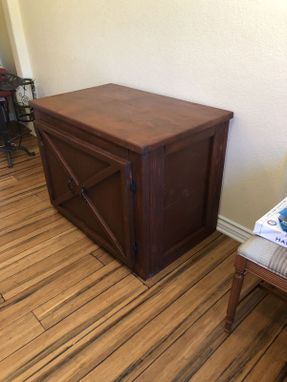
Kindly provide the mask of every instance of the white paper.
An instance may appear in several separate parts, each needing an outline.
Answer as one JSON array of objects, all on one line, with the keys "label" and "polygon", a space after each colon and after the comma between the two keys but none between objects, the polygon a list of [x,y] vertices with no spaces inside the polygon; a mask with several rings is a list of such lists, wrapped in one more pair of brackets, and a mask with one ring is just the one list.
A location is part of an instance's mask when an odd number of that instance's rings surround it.
[{"label": "white paper", "polygon": [[287,232],[283,231],[280,225],[278,218],[280,214],[279,212],[286,208],[287,208],[287,198],[285,198],[272,209],[268,212],[262,217],[256,221],[254,229],[254,234],[261,236],[277,244],[287,248]]}]

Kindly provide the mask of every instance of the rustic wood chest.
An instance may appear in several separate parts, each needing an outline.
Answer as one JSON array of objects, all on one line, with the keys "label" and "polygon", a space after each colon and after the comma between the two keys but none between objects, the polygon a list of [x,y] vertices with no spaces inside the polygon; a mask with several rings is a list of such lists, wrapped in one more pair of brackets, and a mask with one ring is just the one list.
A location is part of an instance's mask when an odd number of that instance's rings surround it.
[{"label": "rustic wood chest", "polygon": [[44,98],[32,101],[36,117],[35,126],[51,202],[57,210],[110,253],[125,263],[144,279],[154,274],[215,230],[217,219],[229,120],[233,117],[231,112],[145,92],[113,84],[109,84],[92,88]]}]

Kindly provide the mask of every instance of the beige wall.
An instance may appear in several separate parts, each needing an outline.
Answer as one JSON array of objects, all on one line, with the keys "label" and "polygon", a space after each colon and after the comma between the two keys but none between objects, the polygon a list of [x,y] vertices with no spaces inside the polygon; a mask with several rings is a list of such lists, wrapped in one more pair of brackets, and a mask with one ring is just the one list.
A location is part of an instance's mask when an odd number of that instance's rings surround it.
[{"label": "beige wall", "polygon": [[114,82],[172,96],[232,110],[235,114],[235,120],[231,123],[220,214],[246,227],[253,227],[253,221],[282,197],[285,182],[287,145],[287,0],[281,0],[80,0],[20,0],[21,11],[29,49],[32,68],[41,95],[52,94],[109,82]]},{"label": "beige wall", "polygon": [[7,69],[12,72],[15,72],[15,67],[14,62],[11,45],[10,42],[6,23],[5,19],[4,12],[2,5],[2,3],[0,0],[0,67],[1,65]]},{"label": "beige wall", "polygon": [[1,0],[3,9],[5,15],[5,19],[6,23],[14,59],[15,64],[16,72],[19,76],[24,77],[31,78],[32,76],[31,66],[29,54],[27,45],[25,32],[23,26],[22,16],[20,6],[19,0]]}]

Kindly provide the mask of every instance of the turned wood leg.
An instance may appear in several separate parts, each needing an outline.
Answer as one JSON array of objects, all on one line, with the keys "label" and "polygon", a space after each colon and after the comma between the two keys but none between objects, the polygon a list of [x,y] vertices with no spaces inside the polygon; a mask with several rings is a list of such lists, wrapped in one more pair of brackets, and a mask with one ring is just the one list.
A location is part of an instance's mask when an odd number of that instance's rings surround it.
[{"label": "turned wood leg", "polygon": [[229,300],[225,325],[225,331],[229,332],[231,331],[235,315],[237,306],[239,301],[241,291],[244,279],[245,272],[245,268],[246,260],[242,257],[240,255],[236,255],[235,262],[235,272],[231,289]]}]

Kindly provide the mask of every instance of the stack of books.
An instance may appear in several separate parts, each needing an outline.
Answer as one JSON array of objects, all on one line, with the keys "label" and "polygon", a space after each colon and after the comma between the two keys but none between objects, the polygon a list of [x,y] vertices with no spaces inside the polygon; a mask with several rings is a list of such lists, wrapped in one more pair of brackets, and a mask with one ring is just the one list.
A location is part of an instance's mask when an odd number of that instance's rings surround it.
[{"label": "stack of books", "polygon": [[277,244],[287,248],[287,198],[285,198],[273,208],[262,217],[256,221],[254,229],[254,234],[261,236]]}]

